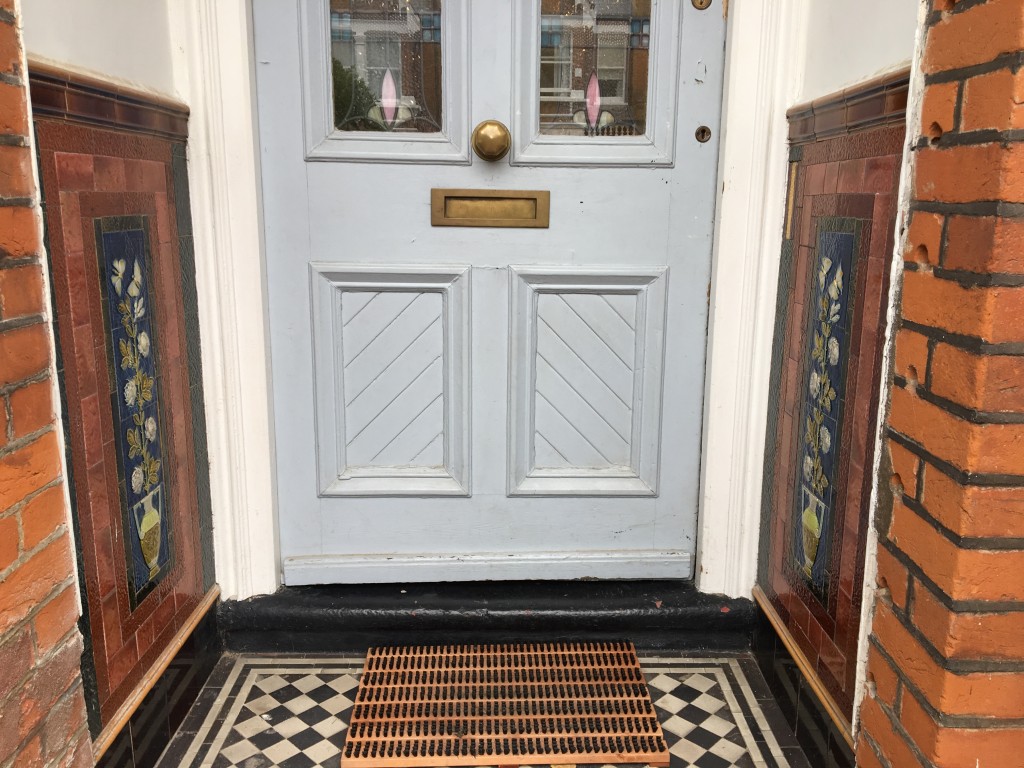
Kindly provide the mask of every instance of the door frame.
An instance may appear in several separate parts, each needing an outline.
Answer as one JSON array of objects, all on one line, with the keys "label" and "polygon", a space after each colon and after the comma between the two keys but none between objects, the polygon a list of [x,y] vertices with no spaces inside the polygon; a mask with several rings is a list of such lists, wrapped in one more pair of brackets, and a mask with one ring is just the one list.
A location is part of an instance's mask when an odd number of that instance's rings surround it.
[{"label": "door frame", "polygon": [[[195,210],[195,238],[207,426],[210,449],[216,570],[224,599],[240,599],[275,591],[281,583],[274,481],[274,446],[259,154],[256,126],[251,7],[248,0],[186,0],[169,7],[172,32],[184,43],[175,52],[175,76],[192,116],[190,135],[190,186]],[[760,518],[764,431],[788,154],[784,108],[795,100],[793,72],[802,66],[803,4],[778,0],[721,0],[708,12],[728,12],[723,122],[710,303],[698,531],[696,582],[699,590],[749,598],[755,578]]]}]

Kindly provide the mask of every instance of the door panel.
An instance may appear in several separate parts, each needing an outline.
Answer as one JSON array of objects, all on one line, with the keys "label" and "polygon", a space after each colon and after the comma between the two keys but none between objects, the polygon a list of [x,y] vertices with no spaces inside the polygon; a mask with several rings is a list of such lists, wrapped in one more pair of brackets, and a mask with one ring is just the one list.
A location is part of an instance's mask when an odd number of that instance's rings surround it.
[{"label": "door panel", "polygon": [[[702,123],[718,133],[724,29],[721,12],[697,12],[688,2],[653,2],[649,15],[650,50],[602,54],[598,81],[612,90],[600,103],[588,97],[581,65],[565,69],[563,111],[570,123],[582,109],[584,125],[576,134],[541,134],[538,120],[526,128],[513,105],[538,103],[540,55],[555,26],[525,0],[445,0],[440,14],[444,99],[442,131],[425,133],[395,130],[420,107],[403,93],[408,77],[376,78],[383,88],[372,116],[399,115],[386,131],[330,130],[330,10],[359,5],[352,0],[254,0],[254,17],[272,351],[281,545],[286,583],[498,578],[689,577],[693,569],[717,138],[699,144],[693,132]],[[430,189],[550,189],[551,207],[548,229],[431,227]],[[642,135],[611,135],[597,123],[623,124],[616,67],[650,57],[647,126]],[[473,124],[495,118],[515,128],[513,155],[495,164],[469,157],[468,140]],[[617,41],[635,19],[599,15],[645,5],[608,0],[597,3],[593,22]],[[435,37],[434,27],[400,15],[385,21]],[[353,35],[384,29],[357,17],[352,10]],[[527,30],[536,37],[529,60],[519,45]],[[575,54],[591,56],[574,36]]]}]

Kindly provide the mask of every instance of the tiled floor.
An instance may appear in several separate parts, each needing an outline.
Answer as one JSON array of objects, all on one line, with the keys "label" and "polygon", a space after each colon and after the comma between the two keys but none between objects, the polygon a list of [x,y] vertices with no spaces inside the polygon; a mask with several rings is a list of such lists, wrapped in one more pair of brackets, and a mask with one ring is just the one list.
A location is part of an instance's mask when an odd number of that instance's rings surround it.
[{"label": "tiled floor", "polygon": [[[264,656],[225,656],[214,672],[194,708],[164,754],[157,768],[271,768],[337,767],[363,659],[359,658]],[[672,757],[671,768],[749,766],[809,768],[750,655],[705,658],[674,656],[640,657]]]}]

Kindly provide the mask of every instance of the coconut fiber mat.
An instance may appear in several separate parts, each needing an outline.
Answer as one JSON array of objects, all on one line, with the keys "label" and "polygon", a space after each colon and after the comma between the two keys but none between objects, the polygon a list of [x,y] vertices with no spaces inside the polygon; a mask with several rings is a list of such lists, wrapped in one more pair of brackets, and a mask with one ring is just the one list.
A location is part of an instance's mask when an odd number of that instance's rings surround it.
[{"label": "coconut fiber mat", "polygon": [[410,768],[438,766],[495,766],[636,763],[668,767],[669,755],[633,645],[629,643],[537,644],[376,648],[368,651],[341,757],[341,768]]}]

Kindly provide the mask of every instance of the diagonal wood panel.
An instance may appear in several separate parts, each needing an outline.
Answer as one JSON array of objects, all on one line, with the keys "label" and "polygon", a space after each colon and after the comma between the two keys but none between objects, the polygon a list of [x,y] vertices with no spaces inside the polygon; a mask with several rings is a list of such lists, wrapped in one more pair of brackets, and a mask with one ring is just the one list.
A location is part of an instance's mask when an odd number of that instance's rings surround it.
[{"label": "diagonal wood panel", "polygon": [[636,310],[636,297],[587,293],[545,293],[538,296],[536,353],[534,462],[537,468],[549,469],[625,467],[629,465],[632,437],[634,370],[636,333],[631,322]]},{"label": "diagonal wood panel", "polygon": [[373,293],[353,291],[343,293],[341,310],[346,452],[349,466],[441,466],[444,456],[444,348],[441,295],[436,293],[391,291]]}]

